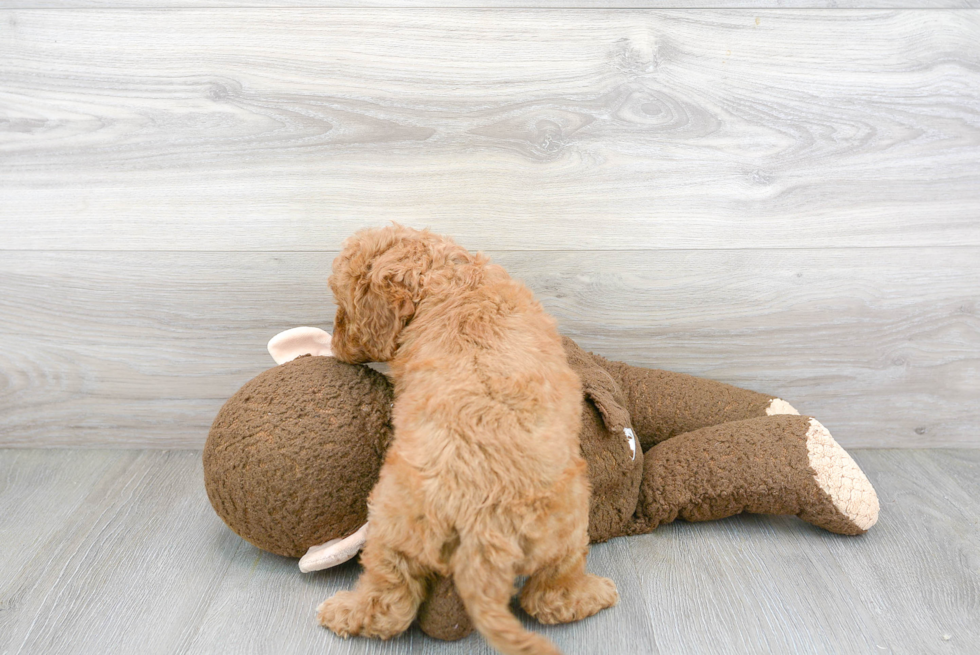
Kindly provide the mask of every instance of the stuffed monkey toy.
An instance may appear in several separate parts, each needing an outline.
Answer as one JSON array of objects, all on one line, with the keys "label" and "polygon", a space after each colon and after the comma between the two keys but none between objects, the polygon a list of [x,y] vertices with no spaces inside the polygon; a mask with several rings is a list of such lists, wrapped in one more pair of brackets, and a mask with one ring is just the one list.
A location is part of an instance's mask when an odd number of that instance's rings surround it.
[{"label": "stuffed monkey toy", "polygon": [[[584,394],[581,445],[592,487],[589,530],[591,542],[646,533],[678,518],[690,521],[716,520],[742,512],[795,515],[814,525],[838,534],[859,535],[876,523],[879,506],[873,487],[857,465],[815,418],[799,416],[789,403],[771,396],[688,375],[632,366],[583,351],[571,339],[563,338],[568,361],[582,379]],[[274,337],[268,347],[278,365],[248,382],[221,409],[212,426],[203,454],[206,490],[213,507],[231,529],[258,548],[297,558],[303,571],[324,569],[354,558],[367,537],[367,502],[392,435],[390,414],[394,391],[386,376],[367,366],[345,364],[330,356],[330,335],[315,328],[294,328]],[[423,631],[440,639],[459,639],[473,628],[450,579],[436,578],[417,618]]]}]

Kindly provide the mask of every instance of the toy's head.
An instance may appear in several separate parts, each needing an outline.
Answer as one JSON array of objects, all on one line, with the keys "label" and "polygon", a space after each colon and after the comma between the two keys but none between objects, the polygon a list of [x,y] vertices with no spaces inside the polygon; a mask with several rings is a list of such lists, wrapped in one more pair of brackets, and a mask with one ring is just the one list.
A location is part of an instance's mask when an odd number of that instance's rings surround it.
[{"label": "toy's head", "polygon": [[[203,454],[205,482],[208,496],[218,514],[232,530],[257,547],[285,556],[300,557],[311,547],[354,535],[367,521],[367,496],[376,482],[391,433],[390,410],[393,397],[392,388],[385,376],[367,367],[342,363],[332,356],[302,356],[266,371],[244,385],[221,409],[212,426]],[[278,360],[296,354],[288,335],[309,328],[299,328],[276,337],[269,349]],[[329,336],[321,332],[326,342],[318,352],[304,336],[304,351],[329,354]],[[347,556],[356,554],[359,542]]]}]

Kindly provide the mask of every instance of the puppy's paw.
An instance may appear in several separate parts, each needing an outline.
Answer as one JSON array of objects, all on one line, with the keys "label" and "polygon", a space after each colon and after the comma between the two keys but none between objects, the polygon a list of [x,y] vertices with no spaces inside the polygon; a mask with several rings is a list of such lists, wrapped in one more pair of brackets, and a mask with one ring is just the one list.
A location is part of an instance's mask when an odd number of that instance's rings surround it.
[{"label": "puppy's paw", "polygon": [[365,597],[355,592],[343,591],[326,600],[318,607],[317,616],[319,623],[343,638],[358,635],[386,640],[398,635],[410,625],[413,616],[400,616],[389,604],[380,602],[378,598]]},{"label": "puppy's paw", "polygon": [[616,587],[612,580],[593,575],[585,575],[570,586],[538,588],[530,593],[522,593],[520,601],[523,608],[540,622],[546,624],[568,623],[580,620],[616,604],[619,597]]},{"label": "puppy's paw", "polygon": [[356,602],[354,593],[349,591],[341,591],[319,605],[317,615],[318,622],[335,633],[339,636],[346,638],[360,634],[364,624],[355,613]]}]

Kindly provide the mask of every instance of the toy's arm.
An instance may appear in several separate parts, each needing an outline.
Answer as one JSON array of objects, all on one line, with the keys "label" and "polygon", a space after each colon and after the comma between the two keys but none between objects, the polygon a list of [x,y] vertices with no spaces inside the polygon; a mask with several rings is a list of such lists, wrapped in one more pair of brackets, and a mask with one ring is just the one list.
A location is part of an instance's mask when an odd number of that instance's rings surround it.
[{"label": "toy's arm", "polygon": [[642,450],[646,451],[654,445],[677,435],[706,427],[743,419],[775,415],[798,415],[797,411],[787,402],[773,396],[743,389],[730,385],[685,374],[631,366],[621,362],[611,361],[593,354],[595,361],[617,381],[625,396],[633,427],[639,439]]},{"label": "toy's arm", "polygon": [[839,534],[862,534],[877,521],[879,504],[873,487],[854,461],[817,420],[809,417],[785,415],[753,418],[700,429],[659,443],[646,453],[639,501],[630,534],[646,533],[679,517],[690,522],[723,518],[741,512],[794,515],[814,525]]}]

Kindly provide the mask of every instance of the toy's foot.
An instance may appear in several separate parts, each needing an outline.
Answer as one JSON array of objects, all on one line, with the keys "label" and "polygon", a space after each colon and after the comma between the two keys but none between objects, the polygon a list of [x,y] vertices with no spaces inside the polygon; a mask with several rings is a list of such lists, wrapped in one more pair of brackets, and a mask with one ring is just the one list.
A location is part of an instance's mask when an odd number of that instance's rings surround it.
[{"label": "toy's foot", "polygon": [[317,617],[320,624],[328,628],[338,635],[345,638],[358,635],[386,640],[396,636],[408,628],[414,616],[414,612],[406,614],[377,596],[366,596],[355,591],[341,591],[322,603],[317,609]]},{"label": "toy's foot", "polygon": [[806,445],[810,469],[815,473],[814,480],[827,502],[801,512],[800,517],[814,524],[834,532],[844,534],[861,534],[874,525],[878,518],[879,504],[875,491],[867,478],[847,452],[835,441],[827,429],[815,419],[811,417],[806,437]]},{"label": "toy's foot", "polygon": [[616,604],[619,597],[616,587],[612,580],[594,575],[586,574],[565,585],[546,586],[529,583],[522,592],[520,602],[525,611],[544,624],[567,623],[580,620]]}]

